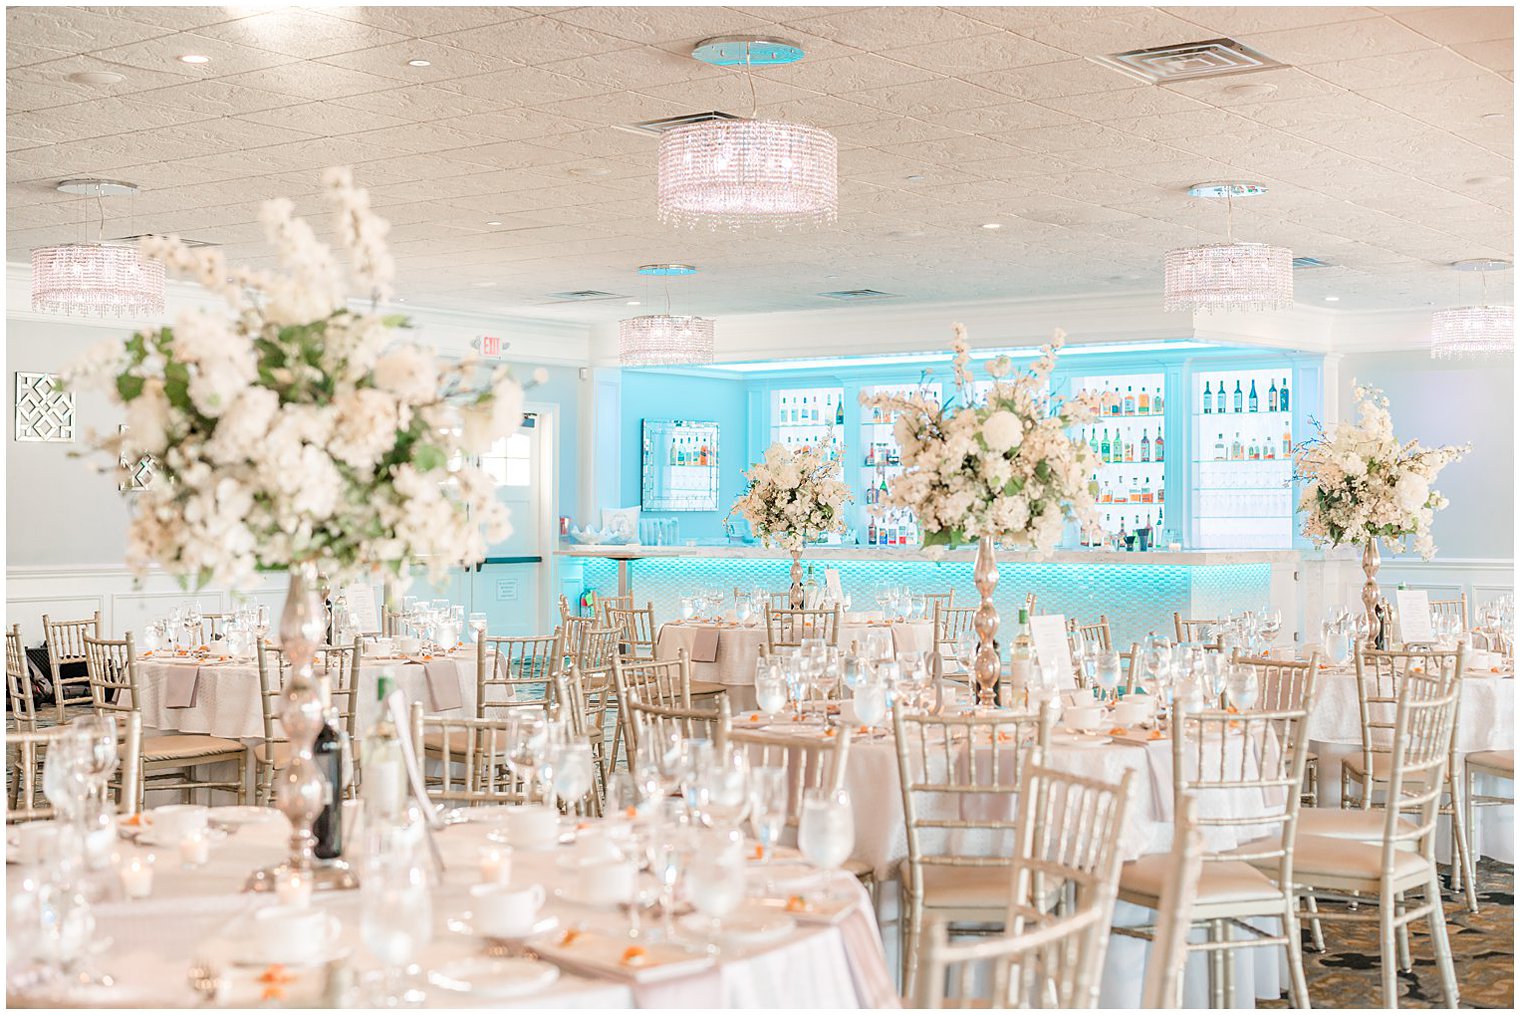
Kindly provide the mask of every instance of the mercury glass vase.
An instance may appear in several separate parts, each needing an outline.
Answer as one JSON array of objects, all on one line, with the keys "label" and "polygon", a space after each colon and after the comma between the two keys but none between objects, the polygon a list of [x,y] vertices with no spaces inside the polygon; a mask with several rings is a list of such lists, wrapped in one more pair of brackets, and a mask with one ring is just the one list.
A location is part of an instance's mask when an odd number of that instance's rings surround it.
[{"label": "mercury glass vase", "polygon": [[979,640],[973,670],[978,696],[978,705],[989,709],[996,706],[996,691],[1001,669],[1000,659],[995,640],[999,618],[993,599],[999,576],[995,554],[995,541],[984,536],[978,540],[973,579],[981,600],[972,623]]},{"label": "mercury glass vase", "polygon": [[1366,615],[1369,638],[1376,631],[1378,622],[1376,608],[1380,595],[1376,576],[1380,566],[1381,560],[1376,537],[1363,544],[1362,565],[1365,578],[1361,596]]},{"label": "mercury glass vase", "polygon": [[313,744],[324,723],[324,696],[313,671],[313,662],[326,628],[324,609],[316,594],[316,573],[311,565],[290,566],[286,603],[279,622],[280,649],[291,667],[279,697],[277,712],[292,753],[288,764],[275,775],[274,804],[287,818],[291,827],[290,856],[283,864],[253,872],[246,887],[253,891],[273,891],[284,874],[301,873],[316,888],[352,888],[358,884],[348,867],[341,862],[317,864],[314,857],[315,839],[313,824],[330,795],[340,792],[339,787],[330,787],[313,759]]},{"label": "mercury glass vase", "polygon": [[803,569],[801,563],[801,550],[792,550],[791,554],[792,562],[790,571],[791,585],[789,593],[789,608],[794,609],[800,609],[804,607],[805,601],[805,593],[803,583]]}]

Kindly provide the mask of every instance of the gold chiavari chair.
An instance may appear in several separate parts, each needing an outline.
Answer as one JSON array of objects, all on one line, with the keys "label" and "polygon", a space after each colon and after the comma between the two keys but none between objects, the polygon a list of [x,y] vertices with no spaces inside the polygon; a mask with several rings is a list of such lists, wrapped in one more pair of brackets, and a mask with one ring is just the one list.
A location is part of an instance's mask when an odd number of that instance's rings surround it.
[{"label": "gold chiavari chair", "polygon": [[[168,733],[143,737],[142,745],[142,787],[178,791],[188,801],[195,790],[232,792],[240,805],[246,800],[245,773],[249,750],[237,740],[196,733]],[[83,640],[92,708],[96,714],[117,716],[125,722],[128,715],[139,715],[137,659],[131,632],[122,640],[101,639],[85,636]],[[199,780],[194,777],[195,768],[229,762],[237,767],[234,780]]]},{"label": "gold chiavari chair", "polygon": [[[7,754],[14,748],[18,761],[9,770],[8,777],[12,782],[10,796],[13,803],[6,812],[6,824],[49,819],[55,815],[53,805],[42,802],[45,796],[41,783],[45,754],[50,744],[71,732],[67,724],[38,729],[12,731],[6,734]],[[116,722],[119,766],[112,781],[117,790],[118,814],[129,816],[138,813],[142,779],[142,737],[141,714],[133,712],[122,715]]]},{"label": "gold chiavari chair", "polygon": [[[1025,766],[1020,785],[1008,885],[1003,892],[1004,932],[976,942],[950,943],[948,919],[932,923],[924,946],[921,1007],[1093,1008],[1097,1003],[1121,856],[1118,844],[1134,774],[1126,770],[1119,786],[1043,768],[1037,760]],[[990,991],[974,989],[977,968],[989,968]],[[1053,896],[1063,900],[1060,906],[1051,906]]]},{"label": "gold chiavari chair", "polygon": [[565,802],[578,813],[601,816],[609,765],[603,755],[605,740],[602,734],[611,696],[605,689],[588,692],[578,668],[572,667],[566,672],[555,677],[557,716],[568,721],[574,736],[590,745],[593,765],[593,784],[587,795],[579,800]]},{"label": "gold chiavari chair", "polygon": [[598,595],[595,600],[596,614],[600,622],[604,626],[617,627],[609,618],[609,609],[634,609],[634,601],[631,593],[616,595]]},{"label": "gold chiavari chair", "polygon": [[632,700],[626,703],[632,734],[631,741],[634,748],[647,737],[706,738],[719,745],[726,744],[731,730],[731,718],[729,704],[725,696],[718,699],[716,708],[711,710],[658,705]]},{"label": "gold chiavari chair", "polygon": [[28,732],[37,729],[38,719],[29,662],[26,655],[19,624],[13,624],[6,632],[6,676],[8,697],[13,725],[17,731]]},{"label": "gold chiavari chair", "polygon": [[1460,592],[1455,599],[1444,600],[1430,599],[1428,604],[1432,613],[1447,616],[1454,616],[1460,621],[1462,631],[1470,630],[1470,617],[1468,609],[1468,601],[1465,592]]},{"label": "gold chiavari chair", "polygon": [[99,638],[103,635],[99,610],[86,619],[54,621],[47,614],[43,614],[43,626],[50,670],[50,676],[55,702],[55,722],[64,722],[67,688],[76,686],[88,689],[89,679],[88,674],[65,677],[62,672],[64,666],[71,666],[86,662],[85,638]]},{"label": "gold chiavari chair", "polygon": [[629,704],[634,701],[688,709],[698,706],[705,709],[715,708],[717,695],[706,693],[701,701],[694,699],[690,659],[683,648],[674,659],[631,661],[613,659],[614,690],[618,708],[618,720],[611,757],[614,767],[621,760],[625,765],[637,747],[637,734],[628,711]]},{"label": "gold chiavari chair", "polygon": [[571,609],[568,598],[563,594],[558,595],[558,606],[561,622],[561,626],[567,626],[569,619],[577,615]]},{"label": "gold chiavari chair", "polygon": [[652,602],[642,608],[609,606],[605,612],[605,625],[618,631],[619,643],[619,656],[630,661],[651,660],[656,659],[656,642],[658,629]]},{"label": "gold chiavari chair", "polygon": [[565,655],[561,628],[549,635],[521,637],[481,636],[476,647],[476,718],[486,718],[503,711],[519,708],[525,704],[541,707],[549,701],[554,679],[561,673]]},{"label": "gold chiavari chair", "polygon": [[[1053,717],[1047,702],[1037,715],[994,715],[942,716],[894,711],[893,722],[909,854],[901,865],[902,899],[900,914],[904,995],[916,996],[919,943],[926,914],[957,924],[985,924],[1001,922],[1010,903],[1010,851],[997,837],[1011,835],[1015,827],[1012,813],[1001,817],[1001,809],[1018,793],[1029,748],[1047,749]],[[985,848],[969,853],[962,844],[972,838],[986,839]]]},{"label": "gold chiavari chair", "polygon": [[924,602],[925,606],[924,613],[930,617],[934,616],[938,608],[954,609],[954,589],[943,592],[923,593],[920,597]]},{"label": "gold chiavari chair", "polygon": [[[255,800],[261,806],[272,805],[275,774],[287,766],[293,751],[279,724],[281,697],[292,665],[281,649],[261,644],[256,646],[255,656],[260,688],[262,740],[251,748],[255,766]],[[349,758],[354,770],[346,782],[344,794],[348,799],[357,795],[360,767],[358,760],[362,752],[357,733],[359,673],[362,662],[362,638],[356,637],[352,646],[318,646],[313,657],[313,673],[324,680],[331,706],[337,711],[338,724],[349,742]]]},{"label": "gold chiavari chair", "polygon": [[[1386,798],[1398,803],[1380,810],[1382,832],[1376,841],[1366,843],[1299,832],[1292,855],[1291,879],[1310,893],[1338,898],[1349,906],[1319,911],[1318,919],[1377,923],[1384,1008],[1398,1007],[1397,970],[1411,968],[1407,928],[1418,920],[1427,919],[1445,1007],[1457,1008],[1459,995],[1448,938],[1435,855],[1435,844],[1461,684],[1450,672],[1438,667],[1434,672],[1406,672],[1400,681],[1385,786]],[[1410,905],[1408,895],[1420,891],[1420,905]],[[1363,908],[1376,900],[1376,914]]]},{"label": "gold chiavari chair", "polygon": [[445,806],[473,806],[536,803],[543,798],[515,775],[509,761],[512,748],[511,732],[516,716],[481,718],[426,715],[421,701],[411,705],[413,743],[434,743],[438,745],[436,773],[427,780],[427,794],[430,800]]},{"label": "gold chiavari chair", "polygon": [[217,613],[201,613],[200,618],[199,644],[209,645],[215,640],[225,637],[226,624],[233,619],[234,614],[227,612],[219,612]]},{"label": "gold chiavari chair", "polygon": [[[1486,807],[1514,806],[1513,784],[1514,780],[1513,749],[1471,752],[1461,757],[1463,789],[1466,808],[1466,821],[1470,834],[1475,830],[1473,809]],[[1507,781],[1511,784],[1510,795],[1506,797],[1493,793],[1480,793],[1475,791],[1474,779],[1480,776]],[[1471,894],[1474,911],[1477,904],[1475,885]],[[1469,876],[1468,884],[1473,884]]]},{"label": "gold chiavari chair", "polygon": [[767,633],[767,648],[772,654],[781,648],[800,648],[803,638],[822,638],[828,646],[837,647],[840,631],[840,608],[836,605],[826,609],[776,609],[767,605],[765,611],[765,621]]},{"label": "gold chiavari chair", "polygon": [[[956,645],[963,633],[974,629],[975,608],[956,608],[941,603],[936,599],[933,610],[933,646],[931,659],[939,669],[937,675],[946,675],[944,662],[947,651],[953,653],[952,646]],[[970,675],[958,666],[949,673],[969,681]]]},{"label": "gold chiavari chair", "polygon": [[[1245,844],[1230,850],[1205,849],[1191,924],[1207,931],[1207,941],[1188,943],[1188,952],[1201,951],[1210,955],[1209,981],[1213,1008],[1229,1007],[1233,996],[1234,950],[1281,946],[1287,957],[1293,1007],[1309,1007],[1300,940],[1299,899],[1295,880],[1294,845],[1307,740],[1307,710],[1297,708],[1271,711],[1202,710],[1179,713],[1173,724],[1172,751],[1174,813],[1188,795],[1198,800],[1198,827],[1223,829]],[[1159,912],[1172,862],[1166,854],[1151,854],[1122,866],[1119,900]],[[1117,934],[1153,939],[1155,927],[1115,927]],[[1280,933],[1274,934],[1248,921],[1280,920]],[[1254,802],[1232,807],[1242,795]],[[1273,877],[1257,868],[1270,866]]]},{"label": "gold chiavari chair", "polygon": [[1218,624],[1218,619],[1184,619],[1180,613],[1174,612],[1174,627],[1177,643],[1183,643],[1204,642],[1209,628]]},{"label": "gold chiavari chair", "polygon": [[1162,890],[1152,945],[1143,982],[1141,1007],[1147,1009],[1178,1009],[1183,1006],[1181,992],[1188,951],[1187,944],[1192,924],[1192,912],[1201,872],[1204,838],[1197,823],[1195,798],[1189,795],[1176,801],[1172,849],[1168,856],[1168,871]]},{"label": "gold chiavari chair", "polygon": [[[1252,657],[1235,648],[1230,655],[1232,664],[1250,667],[1256,675],[1259,690],[1258,705],[1268,711],[1284,709],[1311,709],[1313,704],[1309,699],[1309,693],[1315,687],[1320,657],[1315,651],[1307,661],[1300,662],[1264,656]],[[1302,805],[1308,809],[1317,809],[1319,798],[1319,772],[1317,755],[1311,750],[1306,750],[1305,769],[1305,781],[1302,794]]]},{"label": "gold chiavari chair", "polygon": [[1099,649],[1107,651],[1113,649],[1113,641],[1109,621],[1106,615],[1100,615],[1098,622],[1091,624],[1082,624],[1073,617],[1068,623],[1068,631],[1080,635],[1085,643],[1094,645]]}]

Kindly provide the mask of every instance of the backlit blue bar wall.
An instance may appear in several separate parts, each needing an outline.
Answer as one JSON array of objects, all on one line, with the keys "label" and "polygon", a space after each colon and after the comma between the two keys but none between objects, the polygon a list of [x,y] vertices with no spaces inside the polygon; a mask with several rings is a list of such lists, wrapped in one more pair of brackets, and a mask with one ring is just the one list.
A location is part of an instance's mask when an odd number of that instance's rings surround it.
[{"label": "backlit blue bar wall", "polygon": [[[1271,564],[1262,563],[1183,566],[999,561],[1000,581],[994,598],[1006,631],[1017,621],[1017,612],[1029,592],[1037,594],[1036,612],[1061,614],[1090,623],[1107,614],[1116,646],[1124,649],[1151,630],[1170,636],[1174,611],[1186,617],[1213,617],[1234,611],[1259,608],[1270,600]],[[734,587],[778,591],[789,587],[789,559],[681,557],[631,560],[630,581],[636,604],[653,603],[659,623],[679,618],[680,599],[699,587],[721,589],[728,609]],[[813,565],[815,579],[823,585],[825,566],[836,568],[853,611],[875,611],[874,590],[881,581],[905,586],[919,593],[954,590],[956,606],[975,606],[979,601],[972,579],[973,563],[965,561],[886,560],[818,562]],[[583,558],[585,587],[607,596],[617,592],[617,562],[608,559]]]}]

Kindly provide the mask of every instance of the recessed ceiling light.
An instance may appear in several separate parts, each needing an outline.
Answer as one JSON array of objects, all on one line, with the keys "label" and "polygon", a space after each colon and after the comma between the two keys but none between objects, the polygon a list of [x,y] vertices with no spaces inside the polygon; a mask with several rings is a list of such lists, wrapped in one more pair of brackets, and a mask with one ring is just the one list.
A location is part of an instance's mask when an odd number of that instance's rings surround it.
[{"label": "recessed ceiling light", "polygon": [[1223,89],[1224,93],[1236,97],[1265,97],[1273,94],[1278,90],[1275,84],[1261,82],[1254,83],[1239,83],[1230,85]]},{"label": "recessed ceiling light", "polygon": [[1506,119],[1508,114],[1504,112],[1489,112],[1482,114],[1481,118],[1485,120],[1499,120]]},{"label": "recessed ceiling light", "polygon": [[431,66],[431,61],[419,58],[406,61],[407,66],[418,67],[418,68]]},{"label": "recessed ceiling light", "polygon": [[1324,301],[1329,302],[1338,302],[1341,298],[1338,296],[1332,295],[1328,295],[1323,297]]},{"label": "recessed ceiling light", "polygon": [[630,306],[637,306],[641,305],[640,301],[636,300],[630,300],[625,303],[625,305]]},{"label": "recessed ceiling light", "polygon": [[394,297],[394,302],[401,303],[407,302],[406,297]]},{"label": "recessed ceiling light", "polygon": [[609,168],[598,166],[592,166],[588,167],[575,167],[568,170],[568,174],[579,177],[601,177],[610,175],[611,171]]},{"label": "recessed ceiling light", "polygon": [[124,75],[118,73],[105,71],[85,71],[68,74],[66,80],[75,83],[94,85],[102,85],[119,83],[125,80]]},{"label": "recessed ceiling light", "polygon": [[491,226],[500,226],[503,224],[502,221],[496,220],[490,220],[485,223],[486,225]]},{"label": "recessed ceiling light", "polygon": [[910,174],[905,177],[905,179],[910,182],[919,182],[927,178],[922,174]]},{"label": "recessed ceiling light", "polygon": [[186,54],[178,57],[179,62],[190,64],[205,64],[211,62],[211,57],[198,54]]},{"label": "recessed ceiling light", "polygon": [[1002,223],[992,222],[981,224],[981,228],[988,230],[994,230],[1002,228]]}]

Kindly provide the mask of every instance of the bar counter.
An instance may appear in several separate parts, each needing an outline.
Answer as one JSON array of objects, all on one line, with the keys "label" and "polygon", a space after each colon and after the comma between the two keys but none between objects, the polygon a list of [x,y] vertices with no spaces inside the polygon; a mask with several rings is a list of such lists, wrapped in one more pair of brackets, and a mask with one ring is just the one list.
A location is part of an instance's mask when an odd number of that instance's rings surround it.
[{"label": "bar counter", "polygon": [[[1013,624],[1027,593],[1035,593],[1038,613],[1058,613],[1090,623],[1107,616],[1116,645],[1123,649],[1149,631],[1171,634],[1173,612],[1189,617],[1211,617],[1274,603],[1291,617],[1300,553],[1289,550],[1157,550],[1143,553],[1077,549],[1056,551],[1044,558],[1011,549],[997,552],[1000,578],[994,599],[1006,627]],[[698,588],[718,588],[727,601],[735,588],[781,590],[789,586],[790,555],[784,551],[752,545],[724,544],[678,546],[580,545],[561,549],[561,573],[569,589],[632,594],[636,603],[652,602],[659,622],[679,618],[680,599]],[[822,545],[808,548],[801,559],[821,587],[825,569],[837,570],[853,611],[878,610],[874,594],[880,583],[906,585],[917,593],[954,590],[956,606],[974,606],[979,600],[972,581],[974,548],[956,550]]]}]

